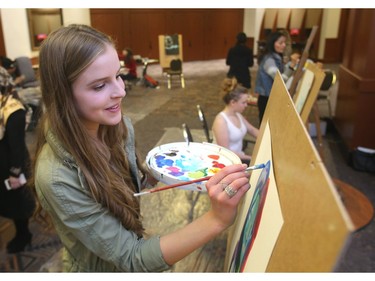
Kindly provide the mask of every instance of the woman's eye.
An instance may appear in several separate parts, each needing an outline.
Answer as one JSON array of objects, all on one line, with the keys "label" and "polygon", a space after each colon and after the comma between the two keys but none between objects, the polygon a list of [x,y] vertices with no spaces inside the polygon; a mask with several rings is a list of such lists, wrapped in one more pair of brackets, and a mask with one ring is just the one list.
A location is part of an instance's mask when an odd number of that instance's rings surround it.
[{"label": "woman's eye", "polygon": [[94,87],[94,90],[99,91],[104,88],[105,84],[104,83],[97,86]]}]

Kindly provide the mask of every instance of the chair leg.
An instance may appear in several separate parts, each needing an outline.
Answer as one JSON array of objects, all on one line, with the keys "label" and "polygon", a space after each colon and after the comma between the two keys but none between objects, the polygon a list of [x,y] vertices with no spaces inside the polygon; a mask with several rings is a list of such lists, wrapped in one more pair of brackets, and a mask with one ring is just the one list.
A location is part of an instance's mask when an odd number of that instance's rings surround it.
[{"label": "chair leg", "polygon": [[182,74],[180,75],[181,79],[181,82],[182,88],[186,88],[185,87],[184,75]]},{"label": "chair leg", "polygon": [[168,82],[168,89],[171,89],[171,75],[168,74],[167,76]]},{"label": "chair leg", "polygon": [[329,98],[327,98],[328,107],[329,113],[329,118],[332,119],[333,115],[332,117],[332,112],[331,103]]}]

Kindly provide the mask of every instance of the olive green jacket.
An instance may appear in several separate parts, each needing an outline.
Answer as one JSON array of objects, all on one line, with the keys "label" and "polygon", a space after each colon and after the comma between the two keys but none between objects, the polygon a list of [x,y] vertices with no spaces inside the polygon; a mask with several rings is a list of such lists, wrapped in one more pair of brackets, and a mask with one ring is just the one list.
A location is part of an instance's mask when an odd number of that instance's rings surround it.
[{"label": "olive green jacket", "polygon": [[[44,146],[37,161],[35,180],[37,195],[42,206],[50,215],[59,236],[64,246],[63,265],[63,270],[70,272],[112,272],[116,271],[131,272],[157,272],[166,270],[170,268],[163,259],[158,235],[147,239],[138,239],[136,234],[124,228],[119,220],[113,216],[111,212],[93,199],[86,185],[85,180],[80,168],[72,157],[49,130],[46,135],[47,142]],[[134,143],[134,132],[129,118],[124,118],[129,134],[125,149],[133,174],[138,176]],[[140,186],[138,177],[138,187]]]}]

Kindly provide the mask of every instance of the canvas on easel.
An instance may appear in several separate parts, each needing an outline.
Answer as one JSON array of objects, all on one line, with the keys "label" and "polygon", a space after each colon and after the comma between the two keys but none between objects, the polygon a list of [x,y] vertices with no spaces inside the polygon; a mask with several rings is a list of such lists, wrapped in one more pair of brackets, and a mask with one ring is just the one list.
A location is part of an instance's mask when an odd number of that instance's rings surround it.
[{"label": "canvas on easel", "polygon": [[246,271],[257,272],[264,272],[266,268],[283,223],[283,219],[273,172],[272,147],[268,123],[263,132],[256,164],[265,163],[266,167],[261,170],[256,170],[252,172],[250,183],[252,187],[245,198],[244,205],[249,206],[245,212],[245,209],[236,224],[242,227],[237,227],[232,246],[233,248],[228,271],[233,272],[242,272]]},{"label": "canvas on easel", "polygon": [[320,69],[317,65],[312,62],[308,61],[305,65],[303,74],[298,84],[298,87],[296,93],[293,97],[293,99],[296,109],[299,114],[301,118],[303,123],[306,124],[308,118],[315,103],[325,76],[324,71]]},{"label": "canvas on easel", "polygon": [[296,94],[292,97],[297,111],[300,115],[302,121],[308,128],[308,122],[309,116],[313,113],[314,120],[315,122],[315,126],[317,129],[318,142],[319,146],[318,146],[320,157],[323,158],[323,144],[322,135],[320,129],[320,118],[317,114],[318,112],[316,103],[319,92],[324,79],[325,75],[324,71],[320,69],[317,65],[310,61],[306,62],[302,77],[298,83]]},{"label": "canvas on easel", "polygon": [[170,66],[170,62],[174,59],[179,59],[183,62],[183,47],[182,43],[183,43],[181,34],[174,34],[170,35],[160,35],[158,36],[159,44],[159,63],[163,70],[169,68]]},{"label": "canvas on easel", "polygon": [[[225,271],[254,272],[328,272],[333,271],[338,260],[345,249],[353,229],[353,224],[327,171],[298,113],[282,79],[279,72],[275,78],[252,158],[252,165],[260,161],[271,160],[277,197],[269,197],[271,188],[269,184],[261,216],[257,218],[258,232],[252,244],[252,248],[240,270],[234,270],[230,263],[236,256],[237,245],[244,228],[246,219],[255,191],[248,193],[241,204],[236,222],[230,232],[228,240]],[[280,212],[275,219],[265,215],[275,206],[275,200],[279,200]],[[250,183],[258,181],[260,174],[252,172]],[[268,228],[273,222],[282,223],[278,232],[276,228]],[[262,249],[266,249],[267,258],[261,257]],[[259,259],[263,260],[261,265],[255,266]],[[263,145],[264,140],[269,141],[270,145]],[[267,234],[272,234],[273,238],[268,238]],[[266,139],[269,131],[269,140]],[[252,189],[256,188],[252,183]]]}]

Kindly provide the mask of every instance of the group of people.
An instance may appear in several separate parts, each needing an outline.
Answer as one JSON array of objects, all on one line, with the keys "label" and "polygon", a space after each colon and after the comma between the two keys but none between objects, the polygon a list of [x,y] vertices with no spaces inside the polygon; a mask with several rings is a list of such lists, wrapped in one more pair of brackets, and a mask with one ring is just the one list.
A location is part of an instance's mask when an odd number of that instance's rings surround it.
[{"label": "group of people", "polygon": [[[89,26],[73,24],[53,31],[42,44],[39,55],[39,70],[44,110],[37,131],[36,151],[31,164],[25,141],[25,112],[21,105],[4,120],[4,133],[0,141],[1,162],[0,215],[14,219],[17,230],[16,236],[7,246],[8,252],[13,253],[23,250],[31,241],[32,235],[28,228],[28,221],[33,211],[36,219],[50,222],[55,228],[64,246],[63,269],[67,271],[95,272],[100,271],[125,271],[130,272],[167,270],[175,263],[210,241],[230,226],[235,220],[238,204],[249,189],[249,173],[244,171],[252,158],[242,152],[242,137],[247,133],[257,136],[259,131],[243,117],[242,113],[247,105],[250,75],[225,80],[222,88],[225,107],[215,119],[213,129],[218,143],[235,151],[245,164],[237,164],[225,167],[206,182],[207,193],[211,202],[210,209],[202,216],[177,231],[164,235],[147,237],[142,221],[139,198],[132,195],[148,185],[154,185],[156,181],[145,167],[137,152],[134,130],[129,118],[124,115],[121,104],[126,95],[119,58],[113,41],[109,36]],[[17,100],[13,90],[14,83],[9,73],[1,69],[1,106],[6,105],[9,100]],[[261,63],[264,73],[272,76],[274,70],[270,59],[274,58],[276,67],[280,67],[278,61],[279,49],[274,48]],[[248,53],[244,47],[244,35],[238,35],[238,53]],[[267,96],[267,80],[257,83],[257,89],[265,89],[259,94]],[[230,52],[228,61],[236,60],[236,50]],[[242,67],[238,64],[231,69],[231,75]],[[29,181],[25,184],[20,181],[22,173]],[[253,62],[250,58],[244,65],[248,68]],[[10,191],[5,187],[4,180],[8,180]]]},{"label": "group of people", "polygon": [[[247,106],[251,87],[251,78],[249,68],[253,66],[254,62],[253,53],[252,49],[246,45],[247,37],[245,33],[241,32],[237,35],[237,40],[236,45],[229,49],[226,60],[226,64],[229,65],[229,70],[222,84],[222,94],[225,107],[215,118],[212,129],[215,137],[216,143],[233,151],[239,156],[242,162],[248,164],[251,160],[251,155],[247,154],[243,151],[243,140],[246,134],[249,134],[256,138],[259,132],[257,128],[248,122],[242,114]],[[258,95],[259,124],[261,124],[273,83],[277,71],[280,72],[285,82],[291,77],[299,61],[300,54],[292,53],[285,63],[284,58],[287,45],[287,35],[280,30],[269,35],[264,53],[258,56],[258,69],[255,84],[255,91]]]}]

